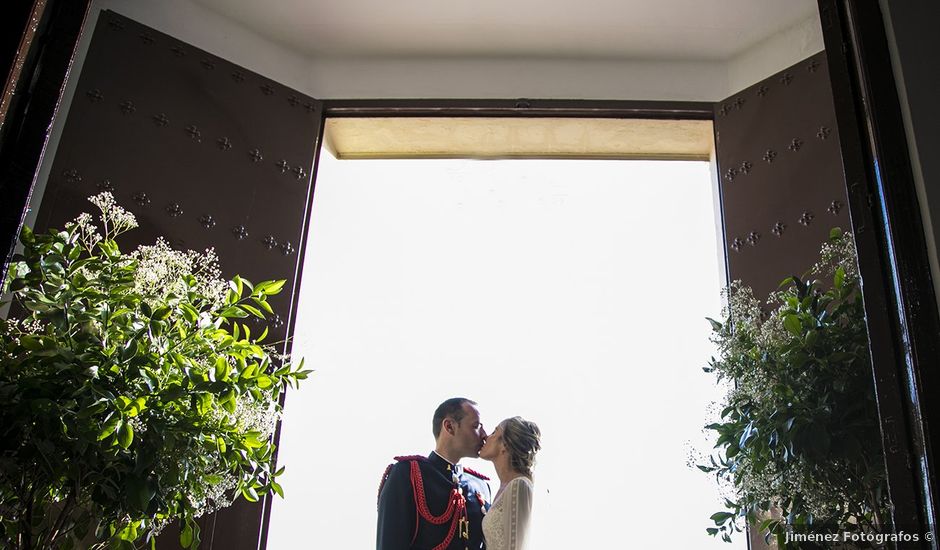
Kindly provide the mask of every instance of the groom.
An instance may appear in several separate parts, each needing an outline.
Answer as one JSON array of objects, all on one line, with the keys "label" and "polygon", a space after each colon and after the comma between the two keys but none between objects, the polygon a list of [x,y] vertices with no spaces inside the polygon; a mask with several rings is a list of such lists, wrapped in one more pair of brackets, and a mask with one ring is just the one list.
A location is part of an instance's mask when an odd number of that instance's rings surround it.
[{"label": "groom", "polygon": [[482,519],[491,502],[488,478],[457,463],[463,457],[477,457],[487,435],[481,423],[477,403],[465,398],[452,398],[445,401],[436,409],[433,419],[433,433],[436,440],[436,449],[428,456],[400,456],[386,471],[379,489],[377,535],[376,550],[480,550],[485,549],[482,528]]}]

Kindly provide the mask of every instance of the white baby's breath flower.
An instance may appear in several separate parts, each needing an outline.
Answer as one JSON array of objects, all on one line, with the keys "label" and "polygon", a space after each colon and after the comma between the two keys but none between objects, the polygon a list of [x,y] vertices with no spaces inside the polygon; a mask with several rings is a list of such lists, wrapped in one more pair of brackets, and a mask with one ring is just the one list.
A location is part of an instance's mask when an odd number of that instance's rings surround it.
[{"label": "white baby's breath flower", "polygon": [[113,196],[110,192],[103,192],[96,195],[89,197],[89,201],[96,205],[101,211],[100,218],[104,226],[106,238],[112,238],[130,229],[138,227],[137,219],[134,215],[117,204]]},{"label": "white baby's breath flower", "polygon": [[[161,237],[154,245],[140,247],[132,255],[138,262],[134,282],[136,291],[148,297],[151,302],[164,302],[169,295],[184,296],[191,290],[206,297],[210,308],[215,309],[224,304],[227,284],[222,278],[217,255],[211,248],[202,253],[194,251],[180,251],[174,249]],[[190,288],[185,281],[185,277],[191,275],[196,281],[195,287]]]},{"label": "white baby's breath flower", "polygon": [[65,225],[68,228],[77,227],[79,233],[79,239],[86,249],[91,249],[95,244],[101,240],[101,237],[98,233],[98,229],[93,222],[92,216],[87,213],[81,213],[75,220]]},{"label": "white baby's breath flower", "polygon": [[277,422],[280,417],[276,402],[272,400],[259,402],[252,399],[250,395],[244,395],[237,399],[235,411],[230,415],[230,419],[234,422],[240,431],[258,431],[266,436],[273,434]]}]

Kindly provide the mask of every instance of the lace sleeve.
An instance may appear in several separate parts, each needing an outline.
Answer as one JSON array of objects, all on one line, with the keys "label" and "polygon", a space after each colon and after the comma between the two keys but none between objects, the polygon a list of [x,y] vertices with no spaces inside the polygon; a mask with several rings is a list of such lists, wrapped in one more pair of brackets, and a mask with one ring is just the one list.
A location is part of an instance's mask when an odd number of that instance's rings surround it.
[{"label": "lace sleeve", "polygon": [[511,492],[507,496],[511,499],[507,502],[509,506],[508,523],[508,550],[524,550],[526,546],[526,540],[530,522],[533,496],[533,490],[532,483],[526,478],[517,478],[509,488]]}]

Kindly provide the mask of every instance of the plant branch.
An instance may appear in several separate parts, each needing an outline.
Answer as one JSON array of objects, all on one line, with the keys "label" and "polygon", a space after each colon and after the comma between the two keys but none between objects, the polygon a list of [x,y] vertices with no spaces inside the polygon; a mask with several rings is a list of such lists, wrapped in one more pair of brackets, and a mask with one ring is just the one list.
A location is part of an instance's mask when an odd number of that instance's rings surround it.
[{"label": "plant branch", "polygon": [[35,493],[35,485],[31,485],[26,498],[24,501],[25,509],[21,522],[22,528],[20,532],[20,548],[23,550],[30,550],[32,547],[32,525],[33,505]]},{"label": "plant branch", "polygon": [[70,490],[64,504],[52,526],[51,531],[51,535],[49,539],[49,544],[51,547],[55,547],[56,540],[59,536],[65,521],[70,515],[77,499],[76,496],[77,488]]}]

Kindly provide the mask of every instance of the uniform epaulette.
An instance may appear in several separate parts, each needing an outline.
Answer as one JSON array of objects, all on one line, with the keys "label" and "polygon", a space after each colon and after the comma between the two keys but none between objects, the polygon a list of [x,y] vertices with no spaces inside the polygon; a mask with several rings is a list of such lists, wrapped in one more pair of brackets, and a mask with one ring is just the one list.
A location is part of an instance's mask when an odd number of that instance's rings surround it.
[{"label": "uniform epaulette", "polygon": [[397,456],[393,459],[399,462],[407,462],[417,460],[422,461],[426,461],[429,459],[425,456],[419,455],[407,455],[403,456]]},{"label": "uniform epaulette", "polygon": [[486,476],[469,468],[464,467],[463,471],[481,479],[485,481],[489,481],[491,479]]},{"label": "uniform epaulette", "polygon": [[[419,455],[406,455],[402,456],[397,456],[393,458],[397,462],[425,461],[428,461],[427,457]],[[392,469],[395,463],[389,464],[381,478],[377,496],[377,501],[380,499],[382,491]]]}]

